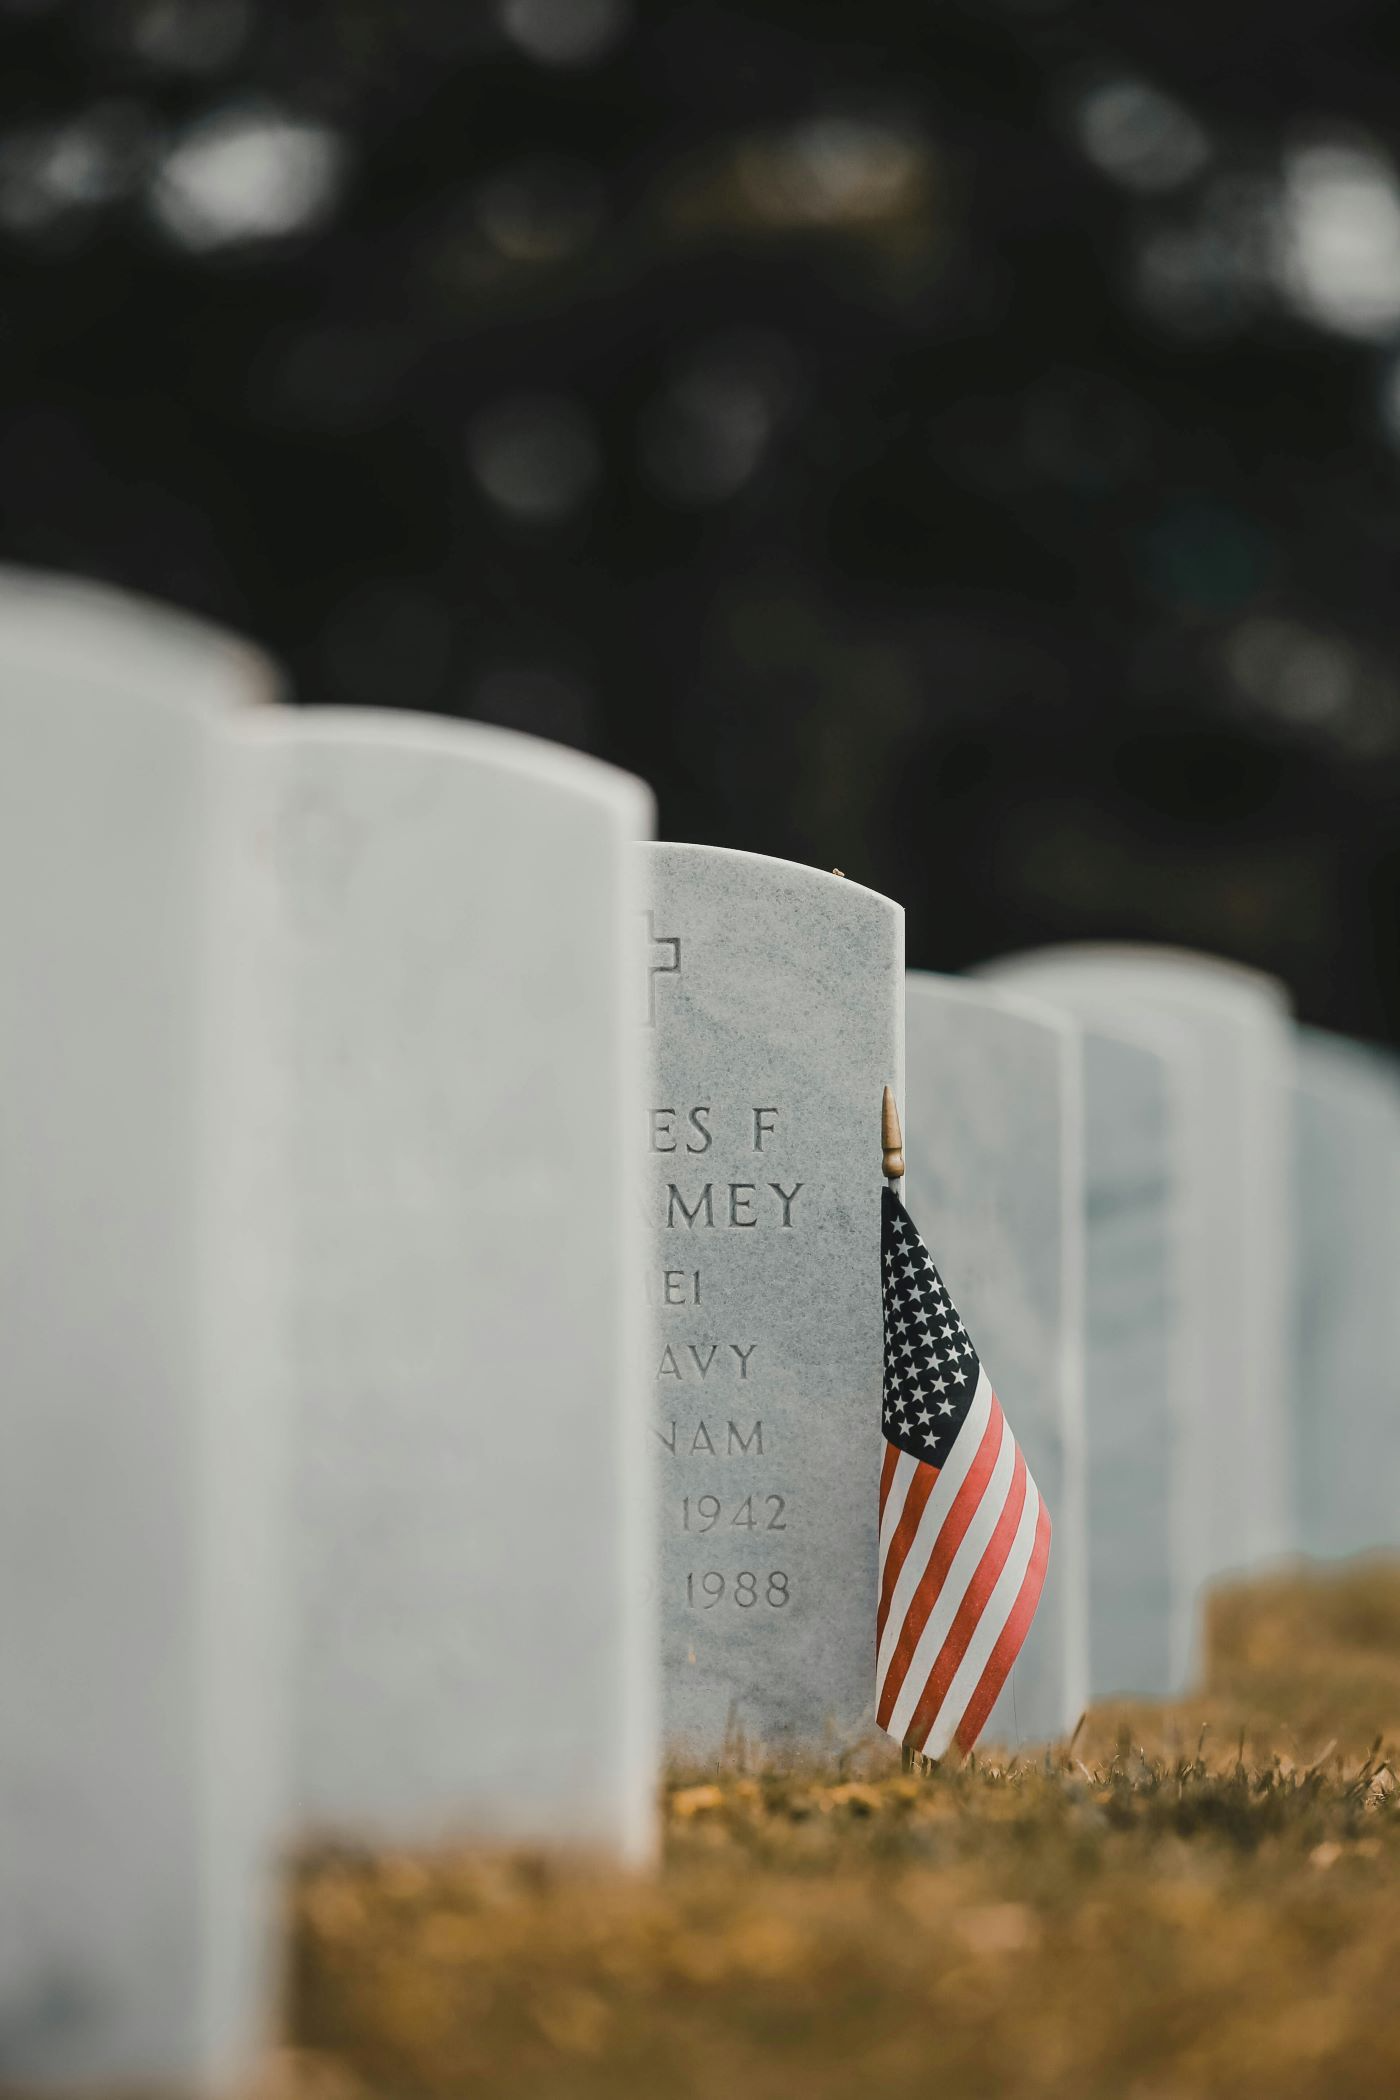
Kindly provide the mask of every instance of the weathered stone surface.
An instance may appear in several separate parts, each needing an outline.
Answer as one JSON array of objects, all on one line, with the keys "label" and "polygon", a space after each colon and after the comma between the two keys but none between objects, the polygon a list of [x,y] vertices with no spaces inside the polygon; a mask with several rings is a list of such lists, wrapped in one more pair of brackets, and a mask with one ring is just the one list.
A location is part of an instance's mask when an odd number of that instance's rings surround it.
[{"label": "weathered stone surface", "polygon": [[267,729],[261,759],[278,775],[273,836],[293,1105],[286,1162],[294,1419],[295,1776],[299,1827],[411,1843],[462,1834],[607,1847],[638,1858],[651,1844],[656,1771],[653,1552],[637,1193],[644,1124],[636,1011],[643,978],[635,843],[649,827],[650,800],[638,783],[575,753],[506,732],[406,718],[322,713]]},{"label": "weathered stone surface", "polygon": [[1292,1532],[1290,1361],[1287,1305],[1292,1276],[1291,1109],[1292,1040],[1285,994],[1272,979],[1216,959],[1168,949],[1084,946],[1053,949],[1000,962],[988,973],[1105,1025],[1139,1027],[1144,1016],[1169,1025],[1163,1040],[1175,1046],[1180,1109],[1177,1145],[1183,1224],[1181,1311],[1189,1405],[1182,1467],[1199,1498],[1183,1516],[1182,1555],[1192,1589],[1219,1575],[1256,1568],[1287,1552]]},{"label": "weathered stone surface", "polygon": [[1299,1031],[1295,1096],[1298,1244],[1295,1327],[1297,1353],[1295,1517],[1297,1544],[1306,1553],[1331,1558],[1371,1549],[1400,1547],[1400,1182],[1400,1078],[1393,1054],[1311,1029]]},{"label": "weathered stone surface", "polygon": [[10,573],[0,583],[0,1668],[0,2084],[123,2087],[227,2083],[245,2074],[262,2035],[272,1964],[272,1866],[285,1815],[277,1712],[276,1427],[271,1386],[261,1376],[230,1383],[219,1353],[230,1327],[223,1269],[234,1181],[227,1110],[203,989],[219,922],[220,761],[226,729],[248,701],[271,697],[272,672],[253,652],[193,623],[105,592]]},{"label": "weathered stone surface", "polygon": [[821,871],[741,853],[670,843],[647,849],[650,884],[645,1032],[653,1053],[648,1188],[648,1287],[655,1320],[652,1447],[661,1467],[660,1573],[667,1741],[679,1753],[713,1756],[738,1732],[772,1747],[814,1746],[862,1734],[873,1717],[877,1494],[881,1451],[880,1102],[886,1082],[903,1094],[903,912],[888,899]]},{"label": "weathered stone surface", "polygon": [[985,1731],[986,1740],[1014,1743],[1046,1740],[1072,1728],[1089,1695],[1083,1359],[1083,1149],[1078,1030],[1065,1016],[991,987],[913,971],[907,978],[907,1204],[971,1335],[1051,1516],[1052,1553],[1041,1602],[1018,1662]]},{"label": "weathered stone surface", "polygon": [[1191,1667],[1196,1606],[1178,1535],[1193,1489],[1183,1470],[1189,1397],[1183,1389],[1183,1361],[1178,1306],[1183,1225],[1177,1175],[1176,1102],[1171,1061],[1150,1045],[1086,1025],[1084,1032],[1086,1219],[1086,1339],[1091,1610],[1091,1688],[1094,1696],[1167,1696],[1185,1691]]}]

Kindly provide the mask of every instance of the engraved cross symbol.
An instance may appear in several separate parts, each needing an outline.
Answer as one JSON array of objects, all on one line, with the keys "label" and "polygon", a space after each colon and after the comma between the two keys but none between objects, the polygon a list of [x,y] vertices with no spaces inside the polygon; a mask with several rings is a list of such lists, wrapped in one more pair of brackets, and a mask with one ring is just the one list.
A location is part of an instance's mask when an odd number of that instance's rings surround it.
[{"label": "engraved cross symbol", "polygon": [[681,945],[679,937],[658,936],[655,932],[654,914],[649,911],[643,914],[646,920],[650,955],[657,949],[669,951],[670,960],[649,960],[647,980],[647,1007],[646,1026],[654,1026],[656,1019],[656,979],[662,975],[679,975],[681,967]]}]

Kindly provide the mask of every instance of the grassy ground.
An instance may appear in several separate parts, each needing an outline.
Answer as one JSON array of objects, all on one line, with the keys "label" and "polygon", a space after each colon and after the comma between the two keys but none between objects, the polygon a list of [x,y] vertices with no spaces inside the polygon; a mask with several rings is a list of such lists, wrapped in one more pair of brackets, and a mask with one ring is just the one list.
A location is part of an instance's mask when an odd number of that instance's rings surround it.
[{"label": "grassy ground", "polygon": [[1216,1599],[1206,1689],[1177,1708],[1098,1709],[1056,1759],[903,1775],[893,1759],[850,1773],[676,1774],[667,1789],[665,1868],[652,1883],[524,1858],[325,1856],[307,1863],[295,1890],[287,2049],[268,2074],[275,2100],[445,2100],[448,2095],[567,2100],[880,2096],[951,2100],[1326,2100],[1400,2094],[1400,1796],[1389,1759],[1400,1769],[1400,1569],[1377,1564],[1332,1579],[1294,1577]]}]

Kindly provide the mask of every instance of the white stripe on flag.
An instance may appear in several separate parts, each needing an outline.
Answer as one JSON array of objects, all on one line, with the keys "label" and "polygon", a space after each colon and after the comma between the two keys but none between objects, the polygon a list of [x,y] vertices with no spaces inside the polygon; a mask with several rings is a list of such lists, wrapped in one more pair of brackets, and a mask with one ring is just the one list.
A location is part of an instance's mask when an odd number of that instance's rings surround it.
[{"label": "white stripe on flag", "polygon": [[882,1572],[889,1543],[897,1526],[910,1483],[919,1468],[919,1460],[901,1449],[895,1467],[880,1526],[879,1563]]},{"label": "white stripe on flag", "polygon": [[[912,1598],[926,1568],[936,1540],[980,1448],[991,1410],[993,1395],[989,1380],[979,1366],[979,1377],[972,1404],[934,1484],[895,1585],[877,1659],[877,1707],[883,1691],[884,1679]],[[880,1558],[881,1589],[887,1546],[882,1534]]]},{"label": "white stripe on flag", "polygon": [[891,1713],[887,1732],[902,1742],[958,1610],[992,1536],[1004,1506],[1015,1467],[1016,1443],[1003,1417],[999,1448],[993,1470],[929,1615]]},{"label": "white stripe on flag", "polygon": [[1025,1503],[1010,1552],[923,1746],[924,1755],[940,1759],[947,1750],[987,1667],[997,1640],[1018,1600],[1034,1546],[1040,1502],[1038,1491],[1027,1470]]}]

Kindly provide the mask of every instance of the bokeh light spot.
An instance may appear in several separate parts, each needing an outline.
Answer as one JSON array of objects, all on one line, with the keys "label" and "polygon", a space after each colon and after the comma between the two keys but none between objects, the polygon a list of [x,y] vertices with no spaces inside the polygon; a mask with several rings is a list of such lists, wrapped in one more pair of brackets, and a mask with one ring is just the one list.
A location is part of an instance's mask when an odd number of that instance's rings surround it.
[{"label": "bokeh light spot", "polygon": [[149,65],[169,72],[197,75],[214,73],[229,64],[245,43],[251,25],[249,0],[146,0],[135,9],[129,31],[132,47]]},{"label": "bokeh light spot", "polygon": [[760,466],[792,391],[790,352],[778,338],[757,332],[737,331],[711,339],[687,360],[644,418],[641,436],[642,470],[658,492],[682,506],[701,506],[728,500],[750,481]]},{"label": "bokeh light spot", "polygon": [[538,526],[560,523],[578,511],[591,492],[601,473],[601,450],[591,420],[580,405],[562,396],[521,394],[503,398],[482,411],[470,424],[467,437],[468,458],[476,482],[497,509],[516,522]]},{"label": "bokeh light spot", "polygon": [[1187,109],[1150,83],[1132,77],[1116,77],[1093,82],[1081,92],[1075,112],[1075,130],[1082,152],[1105,174],[1126,187],[1144,193],[1164,192],[1182,185],[1201,171],[1210,157],[1210,143],[1204,128]]},{"label": "bokeh light spot", "polygon": [[741,152],[741,176],[753,207],[764,218],[775,223],[844,226],[874,225],[900,215],[921,199],[932,165],[927,142],[906,124],[829,113],[803,121],[780,134],[757,137]]},{"label": "bokeh light spot", "polygon": [[158,171],[149,196],[152,212],[165,233],[185,247],[203,250],[276,239],[311,231],[330,218],[342,194],[347,168],[347,152],[339,135],[324,125],[263,105],[222,109],[197,119],[175,140]]},{"label": "bokeh light spot", "polygon": [[1400,326],[1400,189],[1391,159],[1376,145],[1362,141],[1331,141],[1294,148],[1285,158],[1282,241],[1278,267],[1282,291],[1299,314],[1330,331],[1362,339],[1388,339]]},{"label": "bokeh light spot", "polygon": [[522,52],[539,63],[564,68],[587,66],[600,60],[621,41],[631,24],[630,0],[503,0],[499,15],[506,34]]},{"label": "bokeh light spot", "polygon": [[130,104],[103,104],[62,124],[27,128],[14,132],[0,144],[0,226],[17,235],[38,235],[89,213],[127,193],[140,180],[149,150],[147,128],[140,111]]}]

